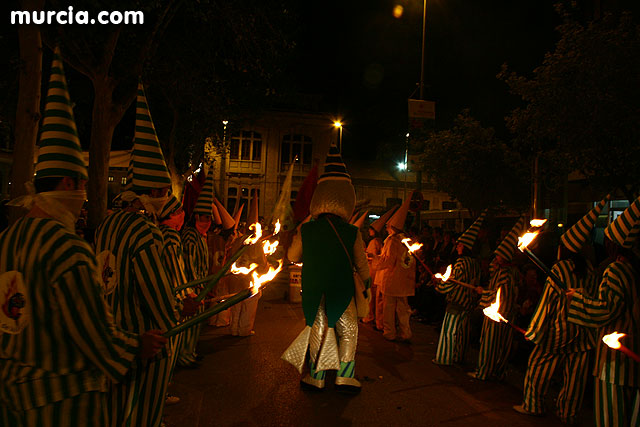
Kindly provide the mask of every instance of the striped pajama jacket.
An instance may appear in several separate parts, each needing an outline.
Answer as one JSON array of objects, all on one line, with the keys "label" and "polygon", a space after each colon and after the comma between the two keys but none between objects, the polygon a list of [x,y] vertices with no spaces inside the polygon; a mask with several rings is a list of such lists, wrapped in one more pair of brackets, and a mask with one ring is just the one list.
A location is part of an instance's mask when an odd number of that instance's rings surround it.
[{"label": "striped pajama jacket", "polygon": [[[436,290],[441,293],[446,294],[447,308],[443,322],[436,353],[435,362],[440,364],[449,365],[462,362],[469,342],[469,313],[475,307],[477,299],[475,292],[465,287],[457,285],[451,282],[442,282],[436,285]],[[456,261],[451,274],[451,278],[476,286],[479,284],[481,273],[479,262],[475,259],[464,255]]]},{"label": "striped pajama jacket", "polygon": [[[175,309],[176,301],[172,289],[172,285],[163,266],[162,253],[164,245],[161,232],[149,219],[137,213],[119,211],[105,218],[97,230],[95,240],[97,253],[107,250],[116,257],[116,274],[119,280],[112,293],[107,296],[117,323],[123,329],[138,333],[153,329],[167,330],[175,326],[177,319]],[[163,349],[153,360],[138,363],[135,369],[120,383],[112,383],[110,387],[109,412],[111,426],[158,426],[161,422],[167,386],[170,374],[170,361],[167,350]]]},{"label": "striped pajama jacket", "polygon": [[[209,259],[206,236],[202,236],[195,227],[190,226],[183,229],[181,237],[182,243],[187,281],[191,281],[203,278],[207,276],[209,269],[208,261]],[[183,334],[183,344],[178,359],[178,364],[182,366],[187,366],[193,364],[196,360],[197,355],[196,348],[201,329],[201,323],[186,330]],[[198,309],[198,313],[204,311],[204,305]]]},{"label": "striped pajama jacket", "polygon": [[602,342],[602,337],[615,331],[628,335],[619,341],[636,354],[640,353],[640,303],[638,285],[638,273],[627,260],[612,262],[604,272],[597,293],[597,297],[592,297],[582,292],[576,292],[571,301],[568,311],[568,321],[574,324],[597,329],[597,338],[596,357],[593,374],[595,378],[595,425],[600,426],[640,426],[640,363],[634,361],[620,351],[612,349]]},{"label": "striped pajama jacket", "polygon": [[[513,339],[513,328],[504,322],[498,323],[485,316],[483,320],[476,378],[482,380],[486,380],[492,377],[499,379],[504,377],[507,366],[510,351]],[[495,302],[498,289],[500,289],[500,314],[509,321],[515,321],[516,309],[518,274],[517,269],[511,266],[498,267],[491,279],[488,288],[482,293],[480,304],[482,308],[487,307]]]},{"label": "striped pajama jacket", "polygon": [[[565,288],[547,277],[542,295],[525,334],[525,338],[535,344],[529,358],[524,384],[523,408],[531,413],[540,414],[546,412],[545,399],[554,371],[559,363],[563,368],[563,384],[557,399],[557,415],[565,422],[573,422],[582,405],[588,370],[589,352],[595,345],[595,337],[592,331],[587,328],[568,322],[568,307]],[[596,279],[590,266],[585,277],[580,279],[574,272],[574,262],[570,260],[560,260],[551,269],[568,288],[581,289],[589,296],[594,292]]]},{"label": "striped pajama jacket", "polygon": [[[23,329],[0,334],[0,425],[12,426],[51,425],[81,425],[106,426],[106,379],[121,381],[133,363],[139,347],[139,335],[118,329],[104,297],[103,290],[93,251],[86,242],[64,228],[62,224],[52,219],[24,217],[0,235],[0,281],[16,271],[22,274],[25,287],[23,298],[24,306],[18,313],[28,319]],[[7,306],[7,294],[3,291],[0,295],[0,306],[3,311]]]}]

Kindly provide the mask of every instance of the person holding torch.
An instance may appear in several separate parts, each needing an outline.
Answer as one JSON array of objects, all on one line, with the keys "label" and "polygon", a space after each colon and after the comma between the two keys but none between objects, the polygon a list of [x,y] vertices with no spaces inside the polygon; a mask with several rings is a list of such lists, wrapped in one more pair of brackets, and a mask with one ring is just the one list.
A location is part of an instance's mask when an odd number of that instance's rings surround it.
[{"label": "person holding torch", "polygon": [[569,323],[597,329],[597,344],[593,375],[595,376],[594,399],[595,425],[600,426],[638,426],[640,422],[640,363],[630,358],[622,352],[607,346],[600,338],[615,331],[626,333],[625,345],[630,352],[640,353],[640,304],[638,278],[640,271],[640,261],[638,257],[638,235],[640,231],[640,198],[638,198],[605,229],[605,236],[614,243],[615,259],[606,269],[602,277],[595,298],[580,290],[569,290],[566,295],[569,300],[568,319]]}]

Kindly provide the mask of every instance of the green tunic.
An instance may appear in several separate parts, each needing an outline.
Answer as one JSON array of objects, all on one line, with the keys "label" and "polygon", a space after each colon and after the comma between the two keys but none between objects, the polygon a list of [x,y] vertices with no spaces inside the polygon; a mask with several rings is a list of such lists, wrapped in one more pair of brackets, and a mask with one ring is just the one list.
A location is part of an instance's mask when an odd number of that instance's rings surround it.
[{"label": "green tunic", "polygon": [[[333,328],[340,317],[347,308],[354,295],[353,268],[349,262],[349,258],[353,259],[353,249],[359,229],[337,218],[331,218],[332,223],[338,232],[343,243],[344,248],[330,224],[328,217],[323,217],[318,220],[303,224],[301,231],[303,252],[302,285],[302,304],[307,326],[313,325],[322,297],[325,296],[325,306],[329,327]],[[350,256],[345,252],[345,246]]]}]

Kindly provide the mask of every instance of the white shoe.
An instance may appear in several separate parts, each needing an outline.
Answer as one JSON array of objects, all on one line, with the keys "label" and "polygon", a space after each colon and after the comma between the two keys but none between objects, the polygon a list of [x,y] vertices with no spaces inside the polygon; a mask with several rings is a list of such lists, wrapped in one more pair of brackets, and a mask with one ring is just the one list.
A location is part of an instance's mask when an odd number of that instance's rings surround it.
[{"label": "white shoe", "polygon": [[168,394],[167,394],[165,402],[165,406],[168,406],[177,404],[180,400],[180,398],[176,396]]}]

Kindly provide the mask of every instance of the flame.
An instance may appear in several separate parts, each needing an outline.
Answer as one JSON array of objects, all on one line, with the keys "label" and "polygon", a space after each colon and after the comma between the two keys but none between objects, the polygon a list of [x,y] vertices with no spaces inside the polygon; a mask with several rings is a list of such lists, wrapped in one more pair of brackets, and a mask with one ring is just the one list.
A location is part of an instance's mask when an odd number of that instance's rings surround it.
[{"label": "flame", "polygon": [[402,243],[408,248],[409,252],[413,253],[417,250],[421,248],[424,245],[419,243],[414,243],[410,245],[411,240],[410,238],[406,238],[402,240]]},{"label": "flame", "polygon": [[621,343],[618,340],[623,337],[627,335],[616,331],[612,333],[607,335],[605,335],[602,339],[602,341],[608,346],[613,349],[618,349],[621,347]]},{"label": "flame", "polygon": [[547,219],[532,219],[530,222],[530,226],[538,228],[543,226],[547,221]]},{"label": "flame", "polygon": [[252,275],[253,280],[251,282],[251,286],[253,294],[257,293],[261,287],[266,283],[274,279],[277,274],[281,271],[283,264],[283,260],[279,260],[278,263],[279,263],[277,268],[270,266],[268,272],[262,275],[258,275],[258,273],[254,271]]},{"label": "flame", "polygon": [[528,232],[523,235],[524,236],[518,237],[518,248],[520,251],[524,251],[531,242],[536,238],[539,233],[540,232],[537,231],[533,232]]},{"label": "flame", "polygon": [[509,323],[498,311],[500,307],[500,302],[501,288],[499,288],[496,295],[496,301],[488,307],[483,309],[483,313],[492,320],[498,322],[502,322]]},{"label": "flame", "polygon": [[452,267],[450,263],[447,268],[444,275],[437,273],[433,276],[435,276],[435,278],[439,279],[444,282],[446,282],[449,278],[451,273]]},{"label": "flame", "polygon": [[240,274],[247,275],[258,267],[258,263],[251,263],[249,267],[237,267],[236,263],[234,261],[234,263],[231,267],[230,271],[231,273],[236,275]]},{"label": "flame", "polygon": [[267,240],[263,244],[263,251],[265,255],[270,255],[274,254],[278,246],[279,242],[278,240],[277,240],[272,243]]},{"label": "flame", "polygon": [[279,219],[278,219],[275,224],[274,227],[274,231],[273,235],[277,235],[279,233],[281,226]]},{"label": "flame", "polygon": [[252,245],[256,243],[262,236],[262,228],[260,222],[249,225],[249,230],[255,230],[253,236],[254,237],[248,237],[244,242],[245,245]]}]

